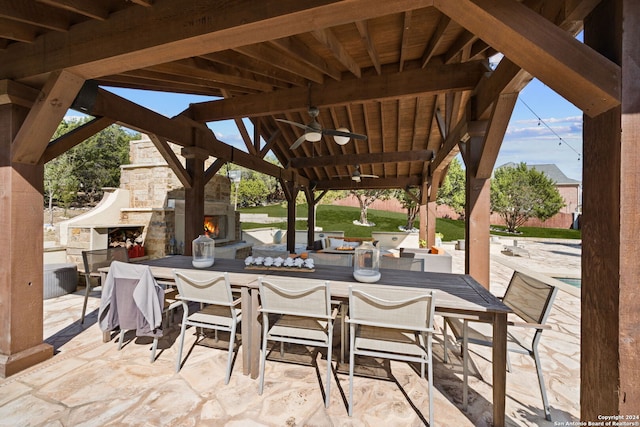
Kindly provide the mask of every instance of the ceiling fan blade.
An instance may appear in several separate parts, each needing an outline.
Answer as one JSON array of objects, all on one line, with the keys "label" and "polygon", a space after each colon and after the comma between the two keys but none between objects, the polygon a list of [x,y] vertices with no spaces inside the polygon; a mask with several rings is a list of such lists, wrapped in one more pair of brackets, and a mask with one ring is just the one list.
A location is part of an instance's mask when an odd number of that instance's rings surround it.
[{"label": "ceiling fan blade", "polygon": [[304,142],[306,138],[306,134],[304,134],[296,140],[290,147],[291,150],[293,150],[297,148]]},{"label": "ceiling fan blade", "polygon": [[363,174],[358,175],[362,178],[378,178],[380,177],[376,175],[364,174]]},{"label": "ceiling fan blade", "polygon": [[305,130],[306,131],[308,127],[306,125],[291,121],[283,119],[279,119],[277,118],[274,120],[281,122],[289,124],[300,128]]},{"label": "ceiling fan blade", "polygon": [[323,134],[333,136],[341,136],[355,139],[366,140],[368,136],[355,133],[336,130],[330,129],[323,129],[322,132]]}]

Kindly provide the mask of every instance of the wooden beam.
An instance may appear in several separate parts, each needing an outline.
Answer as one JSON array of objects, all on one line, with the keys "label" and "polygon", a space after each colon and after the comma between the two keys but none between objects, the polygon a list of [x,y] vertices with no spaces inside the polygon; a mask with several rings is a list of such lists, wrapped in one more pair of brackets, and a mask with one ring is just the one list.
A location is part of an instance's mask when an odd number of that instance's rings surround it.
[{"label": "wooden beam", "polygon": [[518,97],[516,92],[511,94],[503,94],[496,100],[491,117],[488,123],[488,127],[484,137],[482,150],[475,174],[475,178],[490,178],[502,143],[504,138],[509,121]]},{"label": "wooden beam", "polygon": [[[253,44],[353,22],[431,6],[434,0],[399,0],[382,2],[378,0],[316,0],[305,2],[290,0],[273,3],[248,0],[221,3],[217,0],[157,0],[151,8],[131,7],[112,14],[107,21],[108,25],[97,26],[91,21],[75,24],[68,34],[52,33],[43,34],[31,45],[9,46],[5,52],[0,52],[0,78],[20,79],[44,74],[60,69],[73,68],[74,72],[87,79],[114,74],[180,59]],[[149,37],[138,37],[142,33]],[[42,61],[45,54],[48,60]]]},{"label": "wooden beam", "polygon": [[193,179],[182,165],[182,164],[170,146],[167,140],[149,132],[148,136],[156,148],[185,188],[192,188],[193,184]]},{"label": "wooden beam", "polygon": [[313,85],[309,88],[295,88],[262,94],[255,94],[235,97],[230,99],[191,104],[189,109],[192,119],[202,122],[224,120],[240,117],[268,115],[293,111],[307,110],[309,97],[315,106],[323,107],[389,99],[396,99],[404,97],[414,97],[420,94],[437,93],[449,91],[473,89],[487,70],[483,61],[474,61],[461,64],[443,65],[436,65],[421,69],[408,70],[401,73],[369,76],[356,80],[328,81],[322,85]]},{"label": "wooden beam", "polygon": [[580,42],[548,20],[520,3],[509,0],[462,0],[454,2],[446,0],[434,0],[434,6],[489,44],[503,53],[514,62],[538,78],[587,114],[593,117],[620,104],[620,67]]},{"label": "wooden beam", "polygon": [[349,178],[344,179],[322,180],[316,181],[316,190],[336,190],[369,189],[390,189],[388,188],[402,189],[408,187],[418,186],[421,181],[421,177],[415,176],[410,177],[396,178],[363,178],[360,182],[356,182]]},{"label": "wooden beam", "polygon": [[324,74],[314,68],[309,67],[307,64],[289,55],[282,55],[281,49],[268,44],[254,44],[256,45],[244,46],[235,48],[234,51],[238,52],[244,55],[264,63],[263,68],[265,66],[278,68],[284,71],[290,72],[309,80],[321,84],[324,80]]},{"label": "wooden beam", "polygon": [[407,60],[408,56],[409,46],[409,38],[412,27],[412,11],[407,11],[403,13],[403,20],[404,22],[402,32],[402,39],[400,51],[399,70],[397,71],[402,72],[404,69],[404,65]]},{"label": "wooden beam", "polygon": [[98,117],[74,129],[54,140],[49,143],[39,162],[42,164],[46,163],[67,151],[114,123],[114,120],[102,117]]},{"label": "wooden beam", "polygon": [[421,59],[422,68],[425,68],[433,56],[435,51],[440,45],[443,40],[442,36],[449,26],[451,22],[451,20],[448,16],[444,15],[439,18],[438,24],[427,45]]},{"label": "wooden beam", "polygon": [[370,58],[378,75],[382,73],[379,55],[376,49],[372,39],[367,21],[357,21],[355,23],[361,37],[362,41],[366,48]]},{"label": "wooden beam", "polygon": [[[37,27],[26,24],[20,23],[2,18],[0,18],[0,37],[3,38],[20,42],[29,43],[33,43],[36,39],[38,35]],[[4,77],[8,78],[9,76]]]},{"label": "wooden beam", "polygon": [[71,16],[68,12],[62,11],[58,8],[54,8],[46,5],[30,4],[33,2],[4,0],[0,0],[0,17],[56,31],[65,32],[69,30],[71,20]]},{"label": "wooden beam", "polygon": [[333,156],[307,157],[292,158],[289,163],[289,167],[296,169],[314,167],[323,167],[335,165],[337,166],[361,164],[374,164],[428,161],[432,160],[434,153],[430,150],[413,150],[413,151],[377,153],[359,154],[355,153],[351,154],[341,154]]},{"label": "wooden beam", "polygon": [[341,80],[341,72],[321,58],[307,46],[295,37],[289,37],[271,41],[273,45],[283,50],[308,66],[312,67],[316,70],[331,77],[335,80]]},{"label": "wooden beam", "polygon": [[[105,21],[109,16],[109,11],[105,5],[101,2],[80,0],[37,0],[38,3],[42,3],[61,9],[89,17],[96,20]],[[57,13],[61,13],[58,9]]]},{"label": "wooden beam", "polygon": [[358,64],[342,45],[330,28],[326,28],[322,29],[317,29],[310,32],[316,39],[319,42],[332,52],[336,59],[358,78],[361,78],[361,71]]},{"label": "wooden beam", "polygon": [[9,80],[0,80],[0,105],[13,104],[27,108],[31,108],[36,99],[40,95],[40,91],[37,90],[25,85]]},{"label": "wooden beam", "polygon": [[39,98],[35,102],[28,115],[17,134],[12,145],[12,157],[14,162],[20,163],[37,164],[40,160],[50,140],[84,82],[82,78],[67,71],[59,71],[52,74],[43,88]]},{"label": "wooden beam", "polygon": [[[203,124],[195,122],[182,114],[171,119],[134,103],[102,89],[98,89],[94,104],[85,110],[86,114],[108,117],[125,126],[146,133],[151,133],[184,147],[193,146],[195,142],[195,136],[204,140],[201,146],[208,151],[209,155],[274,177],[289,180],[293,178],[291,171],[286,171],[276,165],[217,140],[211,130]],[[303,183],[309,183],[304,177],[298,179]]]}]

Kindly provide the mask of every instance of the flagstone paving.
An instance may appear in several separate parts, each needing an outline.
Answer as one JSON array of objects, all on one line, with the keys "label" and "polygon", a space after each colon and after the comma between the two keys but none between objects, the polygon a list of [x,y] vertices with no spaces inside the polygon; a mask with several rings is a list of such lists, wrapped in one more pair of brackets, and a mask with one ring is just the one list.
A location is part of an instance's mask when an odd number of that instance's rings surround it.
[{"label": "flagstone paving", "polygon": [[[347,416],[348,375],[336,372],[331,383],[331,405],[327,410],[323,403],[326,360],[319,354],[316,365],[290,364],[271,361],[267,363],[264,394],[258,395],[258,382],[242,374],[242,344],[238,350],[230,383],[223,384],[227,351],[195,344],[194,334],[188,334],[185,344],[186,361],[180,373],[175,372],[179,315],[160,342],[157,361],[149,362],[150,341],[139,339],[117,351],[117,339],[104,344],[96,320],[100,292],[94,292],[88,310],[90,314],[84,325],[79,324],[83,294],[81,289],[76,293],[45,301],[44,340],[54,346],[56,354],[52,359],[0,381],[0,426],[263,426],[422,426],[428,416],[428,395],[425,381],[407,364],[392,362],[386,380],[358,377],[354,381],[354,416]],[[578,421],[579,413],[580,308],[579,289],[562,284],[548,322],[552,329],[545,332],[539,345],[552,416],[555,422]],[[434,402],[435,426],[479,426],[492,425],[490,349],[471,347],[470,405],[466,412],[462,411],[462,371],[458,351],[453,354],[448,365],[443,363],[442,333],[434,338]],[[497,296],[503,293],[514,268],[525,268],[557,277],[580,275],[580,245],[574,241],[518,240],[530,257],[509,256],[502,253],[505,245],[512,245],[511,239],[491,244],[491,289]],[[545,420],[533,360],[527,356],[511,355],[512,372],[507,374],[506,422],[508,426],[554,426]],[[464,253],[445,243],[445,247],[453,256],[454,272],[464,272]]]}]

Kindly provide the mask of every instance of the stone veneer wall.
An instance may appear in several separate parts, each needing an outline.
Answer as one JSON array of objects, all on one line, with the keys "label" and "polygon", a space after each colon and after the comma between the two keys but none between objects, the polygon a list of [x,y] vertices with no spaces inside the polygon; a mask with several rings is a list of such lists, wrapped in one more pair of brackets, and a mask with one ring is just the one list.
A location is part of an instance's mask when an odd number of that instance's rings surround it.
[{"label": "stone veneer wall", "polygon": [[[122,166],[121,173],[120,188],[129,190],[130,198],[130,208],[121,211],[121,224],[148,224],[144,231],[146,255],[155,258],[168,254],[169,239],[176,235],[174,206],[171,200],[184,199],[184,189],[181,183],[147,136],[143,135],[140,140],[130,142],[130,158],[131,164]],[[230,204],[231,196],[231,184],[228,178],[222,175],[216,175],[207,184],[205,188],[205,201]],[[182,147],[170,143],[171,148],[184,166],[186,162],[180,153]],[[239,216],[236,212],[236,229],[230,231],[235,233],[236,238],[241,235],[239,231]],[[210,158],[205,165],[207,167],[214,161]]]}]

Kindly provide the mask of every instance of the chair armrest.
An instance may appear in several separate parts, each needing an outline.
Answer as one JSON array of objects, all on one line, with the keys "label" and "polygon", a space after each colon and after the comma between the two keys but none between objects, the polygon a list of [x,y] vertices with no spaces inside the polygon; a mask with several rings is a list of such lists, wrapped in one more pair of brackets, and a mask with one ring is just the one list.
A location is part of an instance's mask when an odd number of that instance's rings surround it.
[{"label": "chair armrest", "polygon": [[543,330],[548,330],[552,329],[551,326],[544,324],[531,323],[523,322],[516,322],[510,321],[506,323],[510,326],[519,327],[529,328],[533,328]]},{"label": "chair armrest", "polygon": [[339,308],[333,308],[331,315],[331,319],[334,320],[337,318],[339,310],[337,309]]}]

